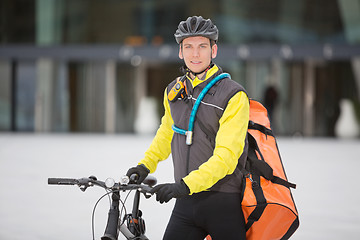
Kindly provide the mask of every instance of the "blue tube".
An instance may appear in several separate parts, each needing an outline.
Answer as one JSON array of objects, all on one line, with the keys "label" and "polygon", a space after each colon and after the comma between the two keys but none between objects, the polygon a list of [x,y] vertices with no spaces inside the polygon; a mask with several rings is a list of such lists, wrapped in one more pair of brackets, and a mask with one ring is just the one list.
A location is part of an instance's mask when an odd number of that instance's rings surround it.
[{"label": "blue tube", "polygon": [[210,88],[217,82],[222,79],[227,77],[231,79],[230,74],[226,73],[223,73],[221,74],[210,81],[202,91],[199,95],[193,107],[191,112],[190,117],[188,128],[188,131],[193,131],[194,123],[196,114],[199,106],[202,100]]},{"label": "blue tube", "polygon": [[230,74],[226,73],[222,73],[210,81],[201,92],[196,100],[191,112],[189,121],[188,130],[188,131],[185,130],[177,127],[173,124],[172,128],[175,132],[183,135],[187,135],[186,139],[186,143],[187,145],[191,145],[192,143],[192,139],[194,123],[196,114],[202,100],[206,94],[213,85],[220,80],[224,78],[231,78]]},{"label": "blue tube", "polygon": [[182,135],[186,135],[186,130],[176,127],[178,126],[172,125],[172,127],[173,131]]}]

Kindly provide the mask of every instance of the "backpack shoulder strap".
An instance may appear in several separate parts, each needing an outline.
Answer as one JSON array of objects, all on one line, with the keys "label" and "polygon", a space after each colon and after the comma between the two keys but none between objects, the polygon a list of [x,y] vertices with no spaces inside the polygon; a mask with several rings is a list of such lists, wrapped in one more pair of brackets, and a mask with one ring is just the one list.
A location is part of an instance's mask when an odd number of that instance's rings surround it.
[{"label": "backpack shoulder strap", "polygon": [[254,122],[255,121],[249,120],[249,122],[248,129],[252,129],[257,130],[261,132],[266,135],[266,137],[269,135],[274,137],[274,135],[271,129],[269,129],[262,125]]},{"label": "backpack shoulder strap", "polygon": [[[245,170],[246,172],[250,172],[254,174],[259,176],[263,176],[265,179],[269,180],[274,183],[282,185],[288,188],[296,188],[296,184],[291,183],[283,179],[273,175],[273,170],[271,167],[265,160],[257,143],[255,138],[248,132],[248,143],[249,141],[248,157],[246,163]],[[259,160],[258,156],[259,154],[260,158]],[[256,153],[257,151],[258,155]]]}]

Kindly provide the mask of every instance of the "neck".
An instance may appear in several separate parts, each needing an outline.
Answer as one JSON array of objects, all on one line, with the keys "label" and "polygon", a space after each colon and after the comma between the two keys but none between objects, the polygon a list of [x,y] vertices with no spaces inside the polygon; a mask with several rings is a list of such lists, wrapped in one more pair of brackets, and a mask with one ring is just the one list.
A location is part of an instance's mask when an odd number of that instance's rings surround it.
[{"label": "neck", "polygon": [[191,72],[190,71],[189,76],[193,81],[197,76],[198,79],[203,80],[203,79],[206,74],[206,70],[205,72],[198,74],[194,74]]},{"label": "neck", "polygon": [[198,79],[203,79],[206,74],[206,72],[214,65],[211,61],[209,65],[207,68],[200,72],[196,73],[195,73],[188,68],[186,68],[186,72],[188,72],[188,74],[191,79],[196,79],[194,78],[198,77]]}]

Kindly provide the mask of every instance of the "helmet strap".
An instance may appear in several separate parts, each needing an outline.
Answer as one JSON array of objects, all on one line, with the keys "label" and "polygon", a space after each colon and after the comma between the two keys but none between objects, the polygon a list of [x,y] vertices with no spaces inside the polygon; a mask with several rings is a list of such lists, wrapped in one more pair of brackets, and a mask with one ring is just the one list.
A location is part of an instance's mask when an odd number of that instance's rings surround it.
[{"label": "helmet strap", "polygon": [[211,61],[208,67],[203,70],[199,72],[194,72],[189,69],[186,65],[183,65],[180,69],[180,70],[183,74],[187,74],[190,73],[196,77],[196,76],[201,74],[207,71],[214,66],[214,63]]}]

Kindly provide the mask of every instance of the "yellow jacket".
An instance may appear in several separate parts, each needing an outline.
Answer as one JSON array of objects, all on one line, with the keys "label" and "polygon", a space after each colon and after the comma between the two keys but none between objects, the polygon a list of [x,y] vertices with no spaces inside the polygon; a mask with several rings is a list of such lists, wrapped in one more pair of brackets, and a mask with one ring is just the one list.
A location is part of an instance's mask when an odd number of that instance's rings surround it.
[{"label": "yellow jacket", "polygon": [[[239,157],[243,153],[249,118],[249,101],[245,92],[241,91],[235,94],[229,101],[219,121],[219,129],[216,135],[215,144],[215,148],[212,156],[197,169],[190,173],[182,179],[190,189],[190,194],[196,193],[207,190],[224,177],[233,173],[237,166]],[[143,164],[153,173],[156,169],[158,163],[168,158],[171,152],[171,142],[174,134],[172,127],[174,122],[171,115],[169,102],[167,96],[167,89],[164,93],[163,104],[165,109],[165,113],[161,120],[161,124],[149,148],[145,153],[145,157],[138,164]],[[194,89],[199,84],[211,77],[218,69],[216,65],[207,72],[204,80],[196,78],[191,81]]]}]

